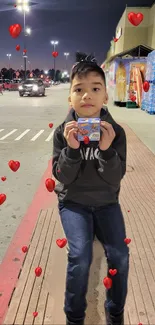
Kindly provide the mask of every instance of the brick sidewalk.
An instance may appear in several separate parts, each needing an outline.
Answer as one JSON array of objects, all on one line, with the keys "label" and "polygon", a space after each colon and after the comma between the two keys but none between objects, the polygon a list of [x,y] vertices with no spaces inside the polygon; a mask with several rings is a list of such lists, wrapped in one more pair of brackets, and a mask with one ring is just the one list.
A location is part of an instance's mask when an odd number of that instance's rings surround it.
[{"label": "brick sidewalk", "polygon": [[[155,157],[151,151],[141,142],[129,127],[123,125],[126,131],[128,142],[128,150],[127,173],[122,183],[121,197],[120,198],[126,224],[127,232],[127,236],[132,239],[130,246],[130,265],[128,294],[125,311],[125,325],[136,325],[140,322],[144,325],[155,325],[155,219],[154,215],[155,201]],[[65,324],[65,316],[63,312],[63,305],[65,285],[65,275],[67,259],[66,248],[62,249],[58,248],[55,242],[57,238],[64,237],[56,206],[46,211],[41,211],[30,245],[29,250],[25,258],[18,282],[11,299],[9,308],[5,319],[4,324],[50,325],[54,324],[61,325]],[[90,325],[97,324],[105,324],[103,308],[103,301],[105,298],[105,292],[102,281],[107,272],[106,267],[106,262],[102,247],[98,241],[94,241],[94,259],[91,269],[88,294],[87,297],[88,303],[86,323]],[[41,277],[35,278],[34,270],[39,264],[43,270]],[[38,311],[38,315],[34,321],[32,314],[34,311]]]}]

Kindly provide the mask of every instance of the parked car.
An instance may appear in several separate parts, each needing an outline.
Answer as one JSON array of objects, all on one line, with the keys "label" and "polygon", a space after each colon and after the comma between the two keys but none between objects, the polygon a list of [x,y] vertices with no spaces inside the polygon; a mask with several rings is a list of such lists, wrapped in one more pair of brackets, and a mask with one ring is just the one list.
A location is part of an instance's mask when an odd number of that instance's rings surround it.
[{"label": "parked car", "polygon": [[25,95],[34,96],[38,96],[40,95],[45,96],[45,87],[42,80],[41,79],[37,79],[31,78],[30,79],[26,79],[19,87],[19,96],[21,97]]}]

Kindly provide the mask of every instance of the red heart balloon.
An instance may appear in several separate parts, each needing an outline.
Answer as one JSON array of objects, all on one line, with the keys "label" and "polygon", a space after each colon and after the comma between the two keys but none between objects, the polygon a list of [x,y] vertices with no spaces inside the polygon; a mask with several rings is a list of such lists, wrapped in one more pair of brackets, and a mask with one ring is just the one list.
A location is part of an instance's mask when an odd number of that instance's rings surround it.
[{"label": "red heart balloon", "polygon": [[28,251],[28,247],[27,246],[23,246],[22,249],[23,253],[26,253]]},{"label": "red heart balloon", "polygon": [[150,85],[148,81],[145,81],[143,84],[143,90],[146,92],[148,92],[150,88]]},{"label": "red heart balloon", "polygon": [[129,12],[131,13],[128,13],[128,19],[132,25],[137,26],[142,22],[144,17],[142,13],[137,13],[137,14],[133,12]]},{"label": "red heart balloon", "polygon": [[85,136],[84,139],[83,139],[85,144],[89,144],[89,137],[87,136]]},{"label": "red heart balloon", "polygon": [[130,238],[125,238],[124,241],[127,245],[130,244],[131,240]]},{"label": "red heart balloon", "polygon": [[6,177],[4,176],[2,177],[1,178],[1,179],[3,182],[6,181]]},{"label": "red heart balloon", "polygon": [[53,123],[49,123],[49,127],[52,128],[53,127]]},{"label": "red heart balloon", "polygon": [[2,193],[0,195],[0,205],[1,205],[5,202],[6,198],[6,195]]},{"label": "red heart balloon", "polygon": [[20,45],[16,45],[16,51],[20,51]]},{"label": "red heart balloon", "polygon": [[27,53],[27,49],[25,49],[24,48],[23,53]]},{"label": "red heart balloon", "polygon": [[38,267],[35,269],[35,273],[37,277],[41,277],[40,276],[42,272],[42,268],[41,267]]},{"label": "red heart balloon", "polygon": [[52,55],[55,59],[58,55],[58,52],[54,51],[53,50]]},{"label": "red heart balloon", "polygon": [[117,269],[110,269],[109,272],[110,275],[113,276],[117,274]]},{"label": "red heart balloon", "polygon": [[36,317],[38,316],[38,312],[33,312],[33,316]]},{"label": "red heart balloon", "polygon": [[10,35],[14,38],[17,38],[20,34],[22,30],[22,28],[20,24],[13,24],[15,25],[11,25],[9,28]]},{"label": "red heart balloon", "polygon": [[65,247],[67,243],[67,239],[65,238],[61,239],[57,239],[56,241],[56,244],[61,248]]},{"label": "red heart balloon", "polygon": [[106,277],[103,279],[103,283],[106,288],[106,289],[110,289],[112,286],[112,279],[108,277]]},{"label": "red heart balloon", "polygon": [[49,192],[53,192],[53,191],[55,187],[55,181],[53,179],[49,178],[47,179],[46,179],[45,183],[46,187]]},{"label": "red heart balloon", "polygon": [[8,164],[10,168],[13,172],[15,172],[19,169],[20,165],[20,162],[18,161],[10,160]]}]

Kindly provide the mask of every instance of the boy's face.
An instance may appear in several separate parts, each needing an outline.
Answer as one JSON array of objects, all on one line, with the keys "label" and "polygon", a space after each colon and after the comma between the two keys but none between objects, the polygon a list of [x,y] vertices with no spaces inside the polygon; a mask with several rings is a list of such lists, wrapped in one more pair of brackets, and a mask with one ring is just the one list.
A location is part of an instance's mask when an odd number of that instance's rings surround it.
[{"label": "boy's face", "polygon": [[79,117],[99,117],[100,115],[101,108],[103,107],[103,104],[106,104],[108,100],[108,96],[106,91],[106,87],[102,78],[98,73],[94,72],[90,72],[85,76],[81,78],[77,76],[74,77],[71,87],[69,99],[69,103],[77,113]]}]

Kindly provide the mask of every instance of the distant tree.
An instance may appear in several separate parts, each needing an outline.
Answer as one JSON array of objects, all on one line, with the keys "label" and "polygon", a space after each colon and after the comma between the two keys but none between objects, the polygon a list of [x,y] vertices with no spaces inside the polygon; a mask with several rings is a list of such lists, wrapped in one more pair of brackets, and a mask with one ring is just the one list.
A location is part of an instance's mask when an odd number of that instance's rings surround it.
[{"label": "distant tree", "polygon": [[55,81],[60,81],[61,79],[61,71],[60,70],[56,70],[55,79]]},{"label": "distant tree", "polygon": [[36,77],[39,77],[40,73],[40,70],[38,68],[34,70],[34,73]]},{"label": "distant tree", "polygon": [[49,71],[49,75],[52,80],[54,79],[54,75],[55,73],[54,69],[50,69]]}]

